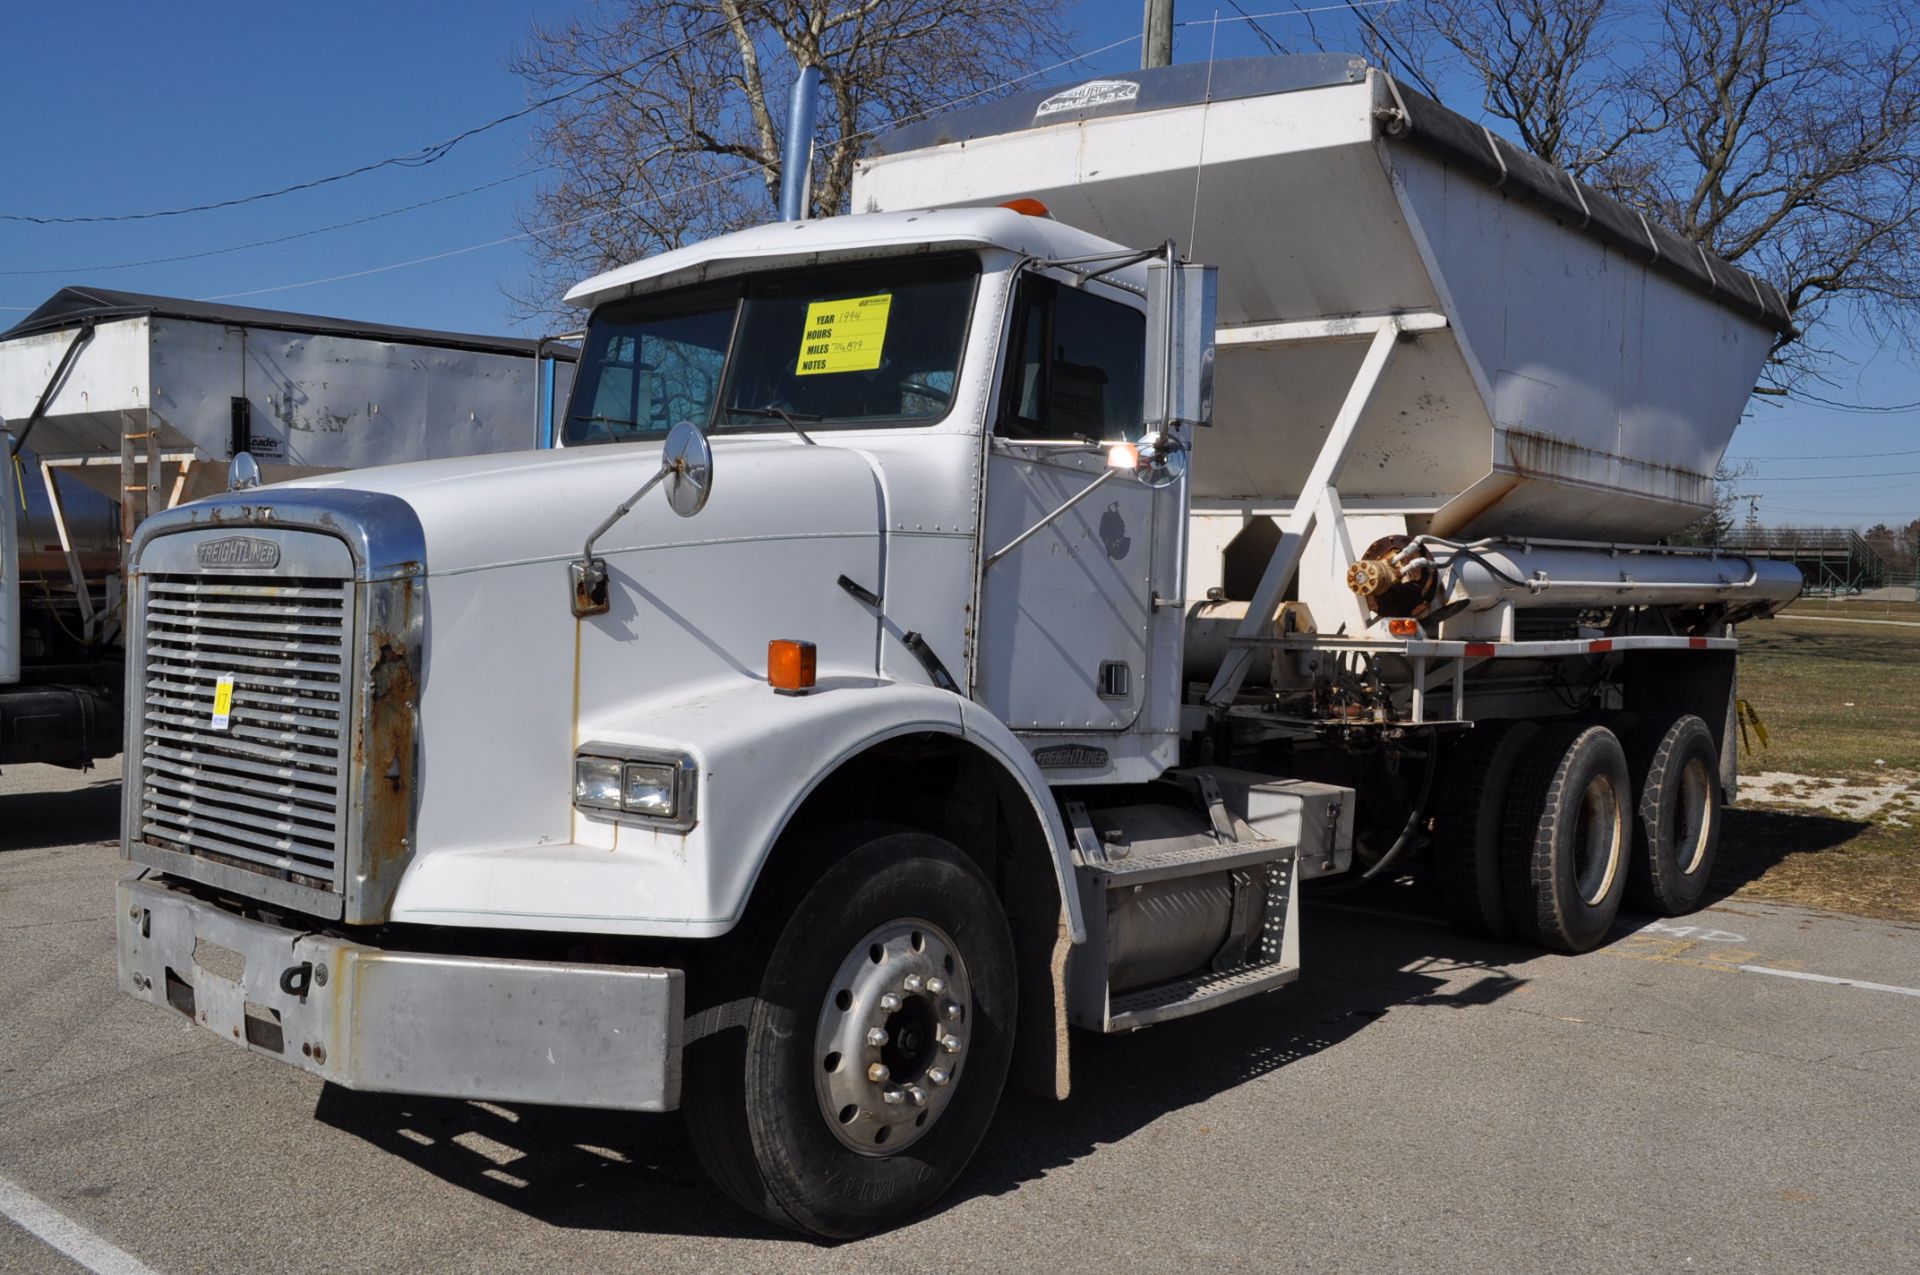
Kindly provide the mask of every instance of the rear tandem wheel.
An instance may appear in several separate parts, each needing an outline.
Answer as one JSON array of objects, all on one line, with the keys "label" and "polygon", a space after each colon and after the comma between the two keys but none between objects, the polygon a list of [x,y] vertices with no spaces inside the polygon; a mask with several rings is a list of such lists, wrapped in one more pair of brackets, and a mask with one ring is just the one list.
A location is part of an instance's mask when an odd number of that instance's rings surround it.
[{"label": "rear tandem wheel", "polygon": [[1604,726],[1575,721],[1547,724],[1532,741],[1513,774],[1503,831],[1503,874],[1508,915],[1519,935],[1565,953],[1585,952],[1601,944],[1611,928],[1626,890],[1631,839],[1632,786],[1625,754],[1617,737]]}]

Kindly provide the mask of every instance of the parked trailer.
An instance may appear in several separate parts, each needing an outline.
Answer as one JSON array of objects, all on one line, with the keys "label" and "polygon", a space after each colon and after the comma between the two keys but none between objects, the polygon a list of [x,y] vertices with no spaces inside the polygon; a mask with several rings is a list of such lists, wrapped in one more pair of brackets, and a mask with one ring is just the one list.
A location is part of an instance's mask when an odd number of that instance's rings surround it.
[{"label": "parked trailer", "polygon": [[420,330],[90,288],[65,288],[0,337],[0,426],[6,557],[0,575],[0,765],[40,762],[82,767],[121,749],[124,673],[122,546],[146,516],[228,488],[230,460],[244,451],[267,481],[386,462],[512,450],[540,444],[551,431],[552,404],[571,387],[571,345]]},{"label": "parked trailer", "polygon": [[[1698,905],[1730,788],[1734,626],[1789,601],[1800,581],[1779,564],[1656,543],[1696,514],[1784,311],[1774,292],[1349,58],[1308,57],[1154,70],[1011,100],[883,138],[856,176],[855,215],[753,228],[607,272],[570,294],[592,313],[558,451],[379,468],[205,500],[151,519],[132,549],[130,702],[153,705],[129,725],[120,984],[229,1038],[352,1089],[686,1113],[696,1150],[726,1193],[773,1221],[833,1237],[884,1227],[940,1196],[976,1148],[1006,1083],[1065,1098],[1071,1027],[1122,1032],[1238,1002],[1297,978],[1302,889],[1421,866],[1463,925],[1576,951],[1602,941],[1626,893],[1663,914]],[[243,958],[237,982],[195,961],[204,944]]]}]

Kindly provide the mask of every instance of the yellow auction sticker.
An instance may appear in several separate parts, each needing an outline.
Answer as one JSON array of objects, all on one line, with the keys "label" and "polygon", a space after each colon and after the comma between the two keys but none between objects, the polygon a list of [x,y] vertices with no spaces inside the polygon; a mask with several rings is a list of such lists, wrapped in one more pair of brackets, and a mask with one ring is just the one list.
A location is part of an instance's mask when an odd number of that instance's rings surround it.
[{"label": "yellow auction sticker", "polygon": [[880,364],[892,297],[890,293],[870,296],[815,302],[808,306],[796,371],[797,376],[877,369]]},{"label": "yellow auction sticker", "polygon": [[222,731],[229,729],[234,685],[234,679],[231,674],[219,676],[216,682],[213,708],[210,725],[213,730]]}]

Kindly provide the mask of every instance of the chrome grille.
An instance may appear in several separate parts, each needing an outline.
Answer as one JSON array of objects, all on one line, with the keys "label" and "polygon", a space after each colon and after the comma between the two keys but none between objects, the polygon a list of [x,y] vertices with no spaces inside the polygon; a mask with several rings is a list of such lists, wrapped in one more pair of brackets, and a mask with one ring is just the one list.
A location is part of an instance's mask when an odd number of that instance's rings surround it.
[{"label": "chrome grille", "polygon": [[[350,735],[352,582],[286,577],[153,574],[144,579],[144,702],[141,708],[141,839],[152,845],[330,892],[340,890]],[[229,724],[223,731],[213,725],[217,684],[224,675],[234,679]]]}]

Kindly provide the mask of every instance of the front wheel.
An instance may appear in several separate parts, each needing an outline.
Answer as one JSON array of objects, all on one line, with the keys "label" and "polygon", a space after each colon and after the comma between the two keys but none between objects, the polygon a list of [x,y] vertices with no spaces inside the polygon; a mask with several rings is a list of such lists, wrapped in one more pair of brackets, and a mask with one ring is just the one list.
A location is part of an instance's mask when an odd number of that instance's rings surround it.
[{"label": "front wheel", "polygon": [[1008,926],[991,886],[976,865],[950,843],[924,833],[868,826],[840,830],[828,839],[852,848],[825,870],[783,918],[750,916],[696,974],[695,998],[715,1008],[693,1019],[685,1065],[686,1113],[695,1150],[710,1174],[735,1200],[772,1221],[825,1237],[854,1237],[895,1222],[930,1204],[952,1184],[975,1152],[999,1102],[1010,1059],[1015,1005],[1014,957]]}]

